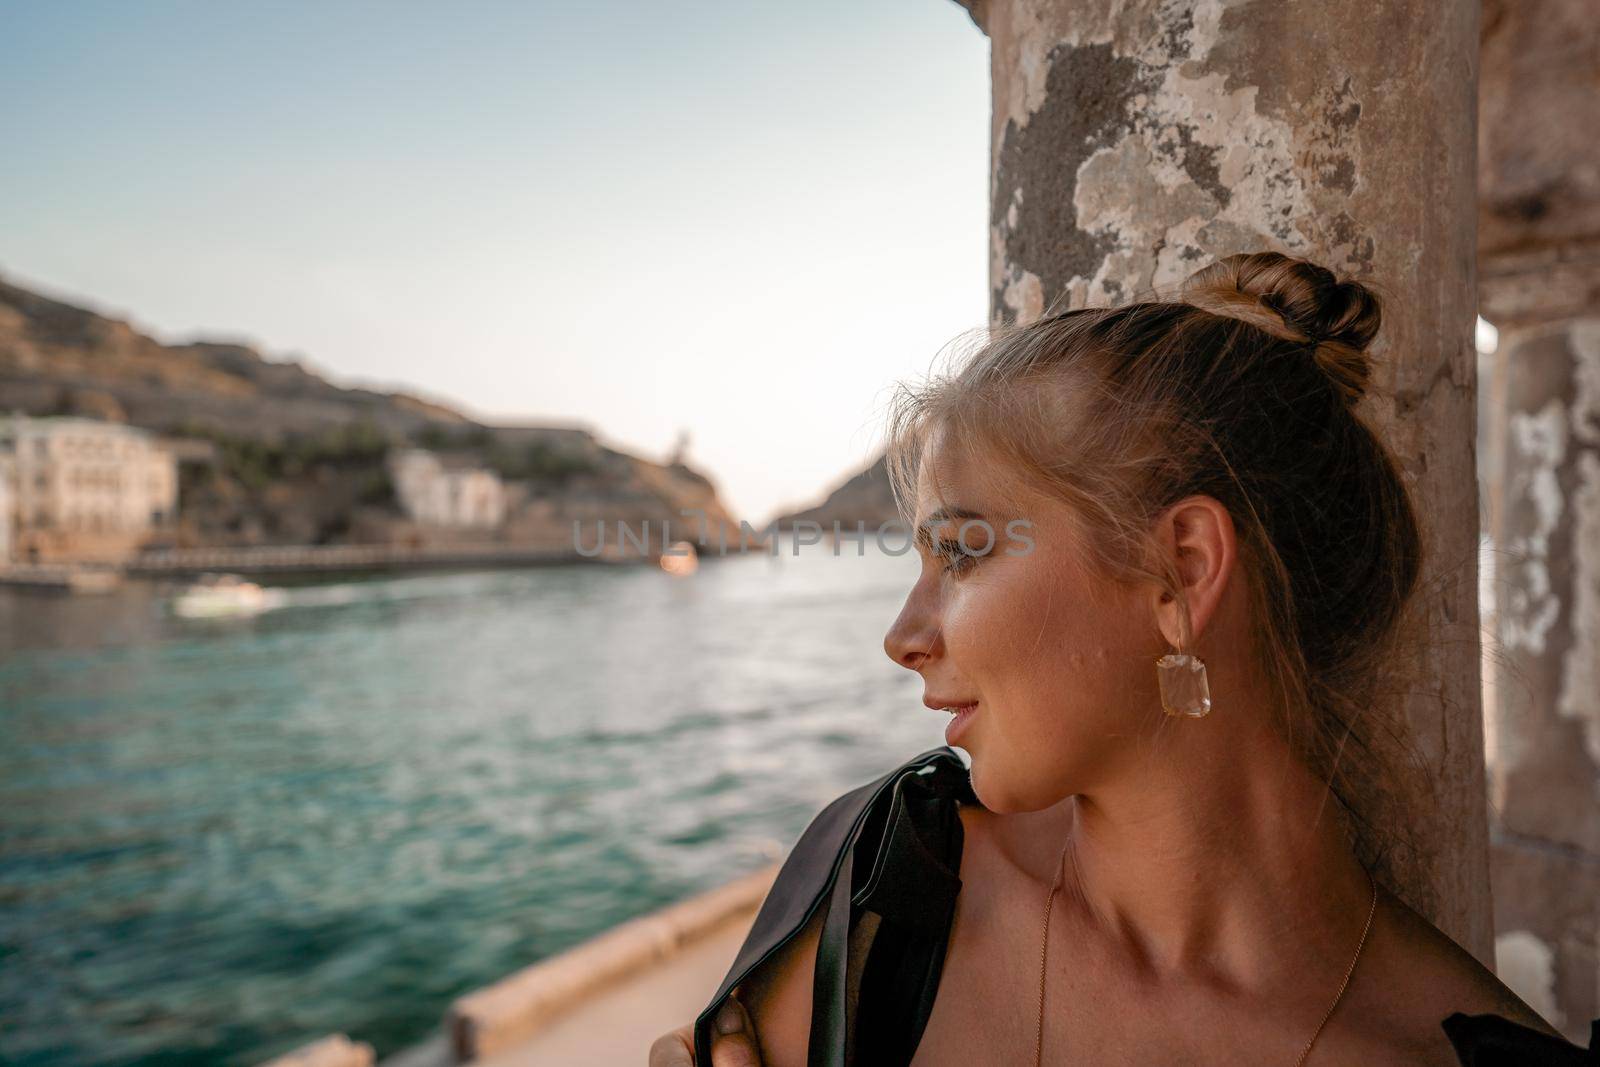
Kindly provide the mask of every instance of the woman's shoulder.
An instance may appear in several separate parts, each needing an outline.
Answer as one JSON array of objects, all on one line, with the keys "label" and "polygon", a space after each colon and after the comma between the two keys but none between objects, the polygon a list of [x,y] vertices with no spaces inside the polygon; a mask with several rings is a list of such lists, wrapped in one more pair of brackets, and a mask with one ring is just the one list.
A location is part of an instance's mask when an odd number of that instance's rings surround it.
[{"label": "woman's shoulder", "polygon": [[[1519,1063],[1565,1063],[1562,1059],[1540,1059],[1536,1055],[1554,1050],[1583,1057],[1573,1063],[1600,1063],[1569,1043],[1479,960],[1398,898],[1384,891],[1370,951],[1368,979],[1350,1022],[1398,1053],[1397,1062],[1489,1065]],[[1525,1058],[1496,1058],[1488,1053],[1496,1044]]]},{"label": "woman's shoulder", "polygon": [[794,935],[744,977],[734,992],[749,1014],[754,1027],[763,1067],[804,1067],[808,1060],[810,1027],[812,1011],[812,979],[820,938],[822,914],[818,912]]}]

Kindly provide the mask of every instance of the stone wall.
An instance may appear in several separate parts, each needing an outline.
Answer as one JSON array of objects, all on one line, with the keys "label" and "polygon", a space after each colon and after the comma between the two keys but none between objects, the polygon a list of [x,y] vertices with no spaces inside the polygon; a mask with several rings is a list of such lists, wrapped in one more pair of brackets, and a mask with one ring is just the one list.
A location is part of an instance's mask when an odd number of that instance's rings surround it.
[{"label": "stone wall", "polygon": [[1600,128],[1600,23],[1591,0],[1487,0],[1483,19],[1478,221],[1482,314],[1499,328],[1490,416],[1488,525],[1493,534],[1495,571],[1490,727],[1493,882],[1497,953],[1503,977],[1569,1036],[1586,1041],[1589,1020],[1600,1015],[1600,585],[1600,148],[1587,132]]}]

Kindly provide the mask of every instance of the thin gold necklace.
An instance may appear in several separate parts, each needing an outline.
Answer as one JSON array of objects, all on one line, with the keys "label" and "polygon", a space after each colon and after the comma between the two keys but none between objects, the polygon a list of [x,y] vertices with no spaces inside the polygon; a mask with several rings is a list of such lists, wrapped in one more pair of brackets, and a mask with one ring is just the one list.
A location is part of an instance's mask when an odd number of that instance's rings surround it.
[{"label": "thin gold necklace", "polygon": [[[1378,895],[1375,879],[1367,872],[1372,892],[1368,915],[1358,945],[1332,1002],[1295,1061],[1295,1067],[1301,1067],[1324,1028],[1344,996],[1368,938],[1375,913]],[[1041,1067],[1049,921],[1054,899],[1062,880],[1069,841],[1063,848],[1057,867],[1056,875],[1048,896],[1045,910],[1042,936],[1037,1030],[1034,1067]]]}]

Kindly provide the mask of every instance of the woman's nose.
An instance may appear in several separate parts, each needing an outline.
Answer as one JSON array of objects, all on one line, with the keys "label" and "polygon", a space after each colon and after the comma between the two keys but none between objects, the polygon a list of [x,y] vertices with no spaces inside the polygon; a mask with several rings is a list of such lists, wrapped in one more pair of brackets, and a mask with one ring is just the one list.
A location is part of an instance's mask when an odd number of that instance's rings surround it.
[{"label": "woman's nose", "polygon": [[907,601],[899,615],[886,633],[884,640],[884,651],[894,662],[911,670],[919,670],[928,659],[939,654],[941,642],[937,615],[925,609],[914,593]]}]

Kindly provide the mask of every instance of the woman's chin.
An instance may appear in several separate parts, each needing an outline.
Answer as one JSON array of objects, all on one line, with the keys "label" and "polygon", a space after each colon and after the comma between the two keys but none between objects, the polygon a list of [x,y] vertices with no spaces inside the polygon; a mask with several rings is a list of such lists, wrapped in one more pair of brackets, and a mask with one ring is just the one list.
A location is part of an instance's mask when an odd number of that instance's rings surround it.
[{"label": "woman's chin", "polygon": [[1019,795],[1014,786],[1019,779],[993,767],[992,759],[987,761],[981,756],[975,756],[965,753],[972,791],[983,808],[994,814],[1024,814],[1048,809],[1059,803],[1065,798],[1053,788],[1043,795],[1033,793]]},{"label": "woman's chin", "polygon": [[969,753],[966,757],[972,791],[983,808],[992,813],[999,814],[1009,813],[1019,810],[1015,805],[1015,799],[1003,786],[1003,776],[999,784],[988,774],[986,764]]}]

